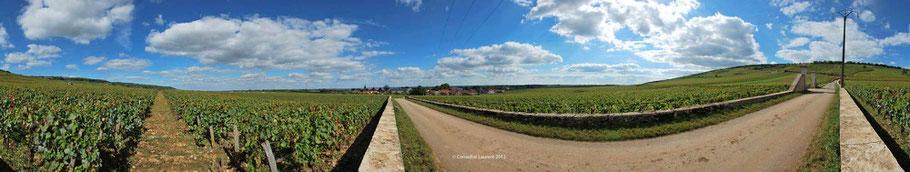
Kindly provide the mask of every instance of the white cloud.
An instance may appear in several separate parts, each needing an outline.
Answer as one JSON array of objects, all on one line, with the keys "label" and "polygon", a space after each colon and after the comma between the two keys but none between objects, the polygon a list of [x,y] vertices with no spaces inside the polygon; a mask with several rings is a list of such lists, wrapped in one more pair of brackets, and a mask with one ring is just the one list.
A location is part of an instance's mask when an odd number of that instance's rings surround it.
[{"label": "white cloud", "polygon": [[807,38],[803,37],[797,37],[799,38],[792,39],[788,44],[783,46],[784,48],[788,48],[799,47],[803,46],[810,42],[811,41]]},{"label": "white cloud", "polygon": [[239,77],[242,78],[259,78],[267,76],[263,73],[248,73],[250,74],[245,74]]},{"label": "white cloud", "polygon": [[13,48],[15,46],[8,41],[9,36],[5,28],[4,28],[2,23],[0,23],[0,49]]},{"label": "white cloud", "polygon": [[78,66],[74,64],[71,64],[64,66],[68,69],[78,69]]},{"label": "white cloud", "polygon": [[88,65],[94,65],[99,63],[107,59],[106,57],[101,57],[89,56],[83,59],[83,64]]},{"label": "white cloud", "polygon": [[243,19],[235,19],[223,17],[206,17],[192,22],[172,24],[166,31],[152,31],[147,38],[148,45],[146,51],[176,56],[187,56],[197,59],[203,64],[207,65],[224,64],[246,69],[297,69],[301,68],[311,72],[327,72],[360,70],[364,69],[364,64],[351,58],[343,57],[343,53],[356,52],[364,46],[362,40],[351,36],[358,26],[341,23],[337,20],[310,21],[291,17],[280,17],[275,20],[267,18],[251,17]]},{"label": "white cloud", "polygon": [[863,10],[860,14],[859,12],[859,17],[862,21],[867,22],[871,22],[875,20],[876,18],[874,14],[874,13],[869,10]]},{"label": "white cloud", "polygon": [[[774,54],[781,58],[786,59],[792,62],[805,62],[831,60],[838,60],[841,56],[841,46],[839,45],[843,39],[843,29],[844,27],[842,19],[828,21],[817,21],[795,20],[790,32],[800,35],[810,36],[810,38],[817,38],[822,40],[816,41],[811,41],[807,49],[788,49],[792,47],[785,47]],[[846,56],[848,61],[857,61],[882,54],[885,45],[893,41],[881,41],[859,30],[857,23],[851,19],[847,19],[847,26],[847,44]],[[898,45],[899,39],[895,38],[893,42]]]},{"label": "white cloud", "polygon": [[653,62],[669,63],[675,66],[683,66],[716,68],[750,64],[763,64],[768,59],[758,50],[759,44],[755,42],[753,33],[756,27],[750,23],[746,22],[739,18],[726,16],[718,13],[713,16],[692,18],[679,28],[671,33],[654,37],[646,41],[652,43],[658,49],[635,52],[635,54]]},{"label": "white cloud", "polygon": [[811,4],[810,2],[794,2],[789,5],[780,9],[781,12],[788,16],[792,16],[798,13],[805,11]]},{"label": "white cloud", "polygon": [[422,0],[396,0],[396,3],[399,4],[403,4],[406,6],[411,7],[412,10],[416,12],[418,12],[420,11],[420,7],[422,4]]},{"label": "white cloud", "polygon": [[395,52],[383,51],[378,51],[372,50],[374,51],[365,51],[361,52],[362,56],[355,57],[354,59],[359,60],[381,55],[392,55],[396,54]]},{"label": "white cloud", "polygon": [[133,57],[134,58],[122,59],[111,59],[106,62],[100,67],[95,70],[104,71],[112,69],[123,70],[132,70],[132,71],[144,69],[153,63],[149,60],[145,59],[141,59]]},{"label": "white cloud", "polygon": [[192,74],[204,72],[226,72],[229,70],[218,69],[211,67],[206,66],[204,67],[196,66],[192,66],[184,69],[167,70],[163,71],[143,71],[143,74],[157,74],[159,75],[172,77],[177,75],[178,74]]},{"label": "white cloud", "polygon": [[58,58],[61,57],[59,53],[63,51],[58,47],[50,45],[40,45],[30,44],[26,47],[30,48],[25,52],[15,52],[6,54],[5,62],[10,63],[24,63],[17,66],[17,68],[22,69],[28,69],[32,67],[44,66],[48,66],[52,64],[52,62],[46,59]]},{"label": "white cloud", "polygon": [[131,0],[107,0],[103,1],[91,0],[28,0],[28,5],[24,6],[23,12],[18,18],[18,23],[21,25],[26,38],[33,40],[50,38],[55,37],[63,37],[80,44],[89,44],[91,40],[105,38],[116,25],[128,23],[132,20],[132,13],[134,6]]},{"label": "white cloud", "polygon": [[514,3],[521,6],[528,7],[529,7],[534,4],[533,0],[513,0]]},{"label": "white cloud", "polygon": [[[558,70],[570,73],[566,76],[573,76],[573,74],[583,74],[583,78],[596,79],[601,78],[620,79],[628,81],[644,82],[681,76],[706,71],[706,69],[696,69],[674,68],[665,69],[657,68],[644,68],[634,63],[609,64],[587,63],[583,63],[581,64],[566,65]],[[630,82],[625,82],[623,84],[627,84]]]},{"label": "white cloud", "polygon": [[562,71],[571,72],[594,73],[620,73],[639,72],[640,66],[634,63],[610,64],[583,63],[579,64],[575,64],[563,66]]},{"label": "white cloud", "polygon": [[772,30],[773,24],[774,23],[767,23],[766,25],[767,29]]},{"label": "white cloud", "polygon": [[137,76],[126,76],[128,77],[124,77],[124,79],[129,80],[146,80],[151,79],[147,77]]},{"label": "white cloud", "polygon": [[[757,27],[737,17],[725,16],[719,13],[709,17],[695,17],[687,20],[683,17],[700,5],[696,0],[652,1],[630,1],[584,0],[567,1],[541,0],[524,17],[532,19],[540,19],[548,17],[555,17],[558,23],[551,27],[550,31],[572,39],[569,41],[584,44],[592,40],[614,44],[608,51],[627,50],[649,61],[670,64],[676,66],[685,66],[703,68],[713,68],[747,64],[765,63],[766,58],[758,49],[758,44],[754,39],[753,33]],[[616,37],[614,33],[627,29],[641,38],[641,40],[622,40]]]},{"label": "white cloud", "polygon": [[1,68],[0,66],[0,70],[4,70],[9,71],[10,69],[10,65],[8,64],[3,64],[3,65]]},{"label": "white cloud", "polygon": [[535,6],[524,17],[531,19],[540,19],[548,17],[555,17],[558,23],[550,28],[550,31],[571,38],[573,42],[585,43],[591,40],[598,40],[615,44],[622,44],[622,41],[616,38],[615,33],[621,29],[625,28],[640,36],[652,36],[671,32],[677,28],[683,26],[685,22],[684,16],[699,6],[699,2],[692,0],[677,0],[664,4],[654,1],[624,1],[590,0],[559,1],[555,0],[539,0]]},{"label": "white cloud", "polygon": [[[561,56],[553,54],[539,46],[514,42],[505,42],[507,43],[468,49],[455,49],[451,52],[457,55],[453,57],[447,57],[437,60],[437,65],[434,70],[441,73],[443,76],[448,77],[456,75],[469,76],[504,75],[530,72],[526,69],[520,67],[525,66],[551,64],[563,61]],[[483,72],[484,74],[477,72]]]},{"label": "white cloud", "polygon": [[890,65],[894,65],[897,63],[893,61],[890,61],[889,63]]},{"label": "white cloud", "polygon": [[154,23],[160,26],[162,26],[166,23],[165,22],[163,18],[163,16],[164,15],[160,14],[155,18]]},{"label": "white cloud", "polygon": [[878,41],[883,45],[886,46],[894,46],[906,44],[910,44],[910,34],[907,33],[909,32],[903,32],[899,33],[896,33],[896,34],[885,38]]},{"label": "white cloud", "polygon": [[294,73],[290,73],[288,74],[288,78],[293,81],[300,82],[324,82],[332,78],[332,74],[321,72],[313,72],[315,73],[308,74]]},{"label": "white cloud", "polygon": [[381,78],[386,78],[394,81],[393,82],[422,80],[423,79],[428,79],[435,75],[430,71],[423,70],[417,67],[399,67],[393,70],[385,69],[374,72],[372,74],[377,76]]}]

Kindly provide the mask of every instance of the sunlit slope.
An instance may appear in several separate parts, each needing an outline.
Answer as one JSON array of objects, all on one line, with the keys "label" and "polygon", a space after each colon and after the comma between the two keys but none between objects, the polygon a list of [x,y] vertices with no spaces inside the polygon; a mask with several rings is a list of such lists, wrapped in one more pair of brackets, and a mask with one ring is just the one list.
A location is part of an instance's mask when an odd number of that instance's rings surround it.
[{"label": "sunlit slope", "polygon": [[141,84],[118,82],[113,82],[104,80],[84,78],[72,77],[44,76],[28,76],[11,73],[7,71],[0,70],[0,84],[16,84],[26,86],[32,85],[39,86],[55,86],[59,85],[74,86],[101,87],[127,87],[138,88],[161,89],[175,89],[171,87]]},{"label": "sunlit slope", "polygon": [[[832,63],[813,63],[803,64],[749,65],[716,70],[665,80],[635,85],[619,86],[565,87],[553,87],[513,90],[500,94],[468,96],[417,96],[428,100],[469,106],[520,112],[545,113],[613,113],[661,110],[732,100],[784,91],[789,88],[801,65],[807,65],[809,72],[815,72],[819,86],[826,84],[837,78],[836,74],[840,74],[840,65]],[[891,75],[902,75],[901,69],[883,65],[867,64],[850,64],[845,68],[849,79],[879,79]]]},{"label": "sunlit slope", "polygon": [[[743,66],[714,70],[702,73],[685,76],[677,78],[643,84],[649,86],[676,86],[699,85],[713,85],[717,84],[726,85],[736,84],[781,83],[790,84],[796,73],[800,73],[800,66],[804,65],[807,66],[808,72],[815,72],[818,83],[826,83],[838,78],[841,73],[841,65],[832,63],[810,63],[808,64],[786,64],[764,65],[755,65]],[[902,73],[903,69],[877,64],[858,64],[852,63],[846,65],[844,72],[848,80],[906,80],[910,79],[910,75]]]}]

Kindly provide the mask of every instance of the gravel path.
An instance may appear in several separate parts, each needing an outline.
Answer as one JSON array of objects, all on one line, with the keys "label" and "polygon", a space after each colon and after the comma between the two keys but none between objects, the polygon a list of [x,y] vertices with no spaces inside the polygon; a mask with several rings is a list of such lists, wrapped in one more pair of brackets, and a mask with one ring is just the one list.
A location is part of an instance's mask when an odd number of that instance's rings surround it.
[{"label": "gravel path", "polygon": [[443,167],[450,171],[566,171],[627,171],[631,170],[646,171],[787,171],[794,170],[821,122],[824,113],[834,97],[833,89],[812,89],[811,92],[756,112],[722,123],[678,134],[648,139],[611,142],[588,142],[570,141],[536,137],[520,134],[483,125],[439,112],[403,99],[396,99],[411,118],[421,135],[431,147]]}]

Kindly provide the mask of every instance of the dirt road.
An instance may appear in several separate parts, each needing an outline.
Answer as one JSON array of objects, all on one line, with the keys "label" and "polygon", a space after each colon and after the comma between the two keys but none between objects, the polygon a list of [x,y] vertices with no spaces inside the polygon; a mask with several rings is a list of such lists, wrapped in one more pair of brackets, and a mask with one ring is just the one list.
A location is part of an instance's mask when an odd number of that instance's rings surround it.
[{"label": "dirt road", "polygon": [[208,171],[212,170],[213,161],[217,158],[225,159],[227,158],[222,151],[213,149],[209,147],[200,147],[195,145],[193,138],[184,132],[186,128],[182,121],[178,120],[176,115],[171,112],[168,102],[163,94],[158,93],[151,109],[151,114],[149,118],[145,120],[144,126],[146,131],[143,134],[137,149],[136,154],[131,157],[131,170],[136,171]]},{"label": "dirt road", "polygon": [[834,97],[832,89],[811,89],[812,92],[767,108],[723,123],[678,134],[655,138],[638,140],[611,142],[587,142],[569,141],[529,136],[482,125],[436,111],[402,99],[396,99],[411,118],[421,135],[431,147],[444,168],[450,171],[543,171],[547,170],[562,171],[626,171],[630,170],[645,171],[790,171],[798,162],[818,127],[827,108]]}]

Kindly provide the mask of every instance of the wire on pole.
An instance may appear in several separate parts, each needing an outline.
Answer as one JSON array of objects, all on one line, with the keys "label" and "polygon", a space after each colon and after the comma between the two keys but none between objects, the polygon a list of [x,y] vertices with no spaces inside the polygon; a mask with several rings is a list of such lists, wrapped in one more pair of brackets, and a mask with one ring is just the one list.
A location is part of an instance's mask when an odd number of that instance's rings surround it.
[{"label": "wire on pole", "polygon": [[439,42],[435,45],[437,45],[434,51],[434,54],[437,53],[440,45],[444,39],[445,34],[447,27],[448,22],[452,12],[454,10],[454,6],[455,0],[452,0],[450,4],[448,9],[448,13],[445,21],[442,34],[441,34]]},{"label": "wire on pole", "polygon": [[472,32],[468,38],[462,45],[463,48],[474,36],[482,27],[492,15],[499,7],[501,5],[504,0],[500,0],[499,2],[489,14],[488,12],[488,14],[477,28]]}]

